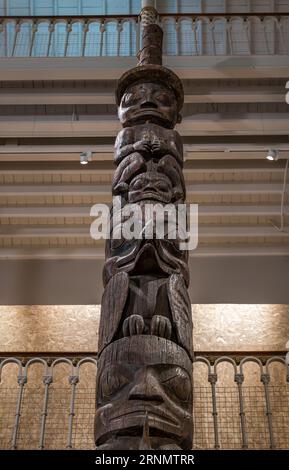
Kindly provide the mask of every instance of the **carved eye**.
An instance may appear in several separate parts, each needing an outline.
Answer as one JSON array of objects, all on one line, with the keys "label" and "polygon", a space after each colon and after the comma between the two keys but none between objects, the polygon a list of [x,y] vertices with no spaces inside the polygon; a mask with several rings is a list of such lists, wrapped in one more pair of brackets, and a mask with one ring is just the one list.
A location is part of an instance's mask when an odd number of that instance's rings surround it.
[{"label": "carved eye", "polygon": [[139,179],[136,180],[136,181],[131,184],[131,188],[129,189],[136,190],[141,190],[143,187],[143,180]]},{"label": "carved eye", "polygon": [[167,93],[162,92],[162,93],[155,94],[154,98],[160,103],[163,105],[168,106],[172,105],[171,104],[171,96]]},{"label": "carved eye", "polygon": [[112,368],[108,370],[103,372],[100,383],[101,392],[103,397],[108,397],[115,394],[124,386],[129,383],[129,379],[116,367],[112,367]]},{"label": "carved eye", "polygon": [[160,191],[164,192],[168,192],[169,190],[167,183],[163,181],[158,181],[160,182],[156,182],[156,188]]},{"label": "carved eye", "polygon": [[122,105],[126,107],[131,106],[135,103],[136,99],[135,100],[135,95],[132,93],[126,93],[123,98],[122,103]]},{"label": "carved eye", "polygon": [[191,388],[191,383],[187,373],[178,367],[172,371],[168,371],[162,379],[162,384],[166,387],[181,401],[188,401],[190,396]]}]

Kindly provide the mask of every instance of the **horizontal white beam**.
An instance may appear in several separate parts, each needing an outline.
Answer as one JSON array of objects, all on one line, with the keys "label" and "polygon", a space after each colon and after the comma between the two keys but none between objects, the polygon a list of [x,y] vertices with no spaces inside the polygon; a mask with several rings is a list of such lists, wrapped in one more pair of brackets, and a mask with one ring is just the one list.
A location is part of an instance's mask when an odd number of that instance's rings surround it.
[{"label": "horizontal white beam", "polygon": [[[213,217],[232,216],[243,217],[258,216],[262,217],[266,216],[271,217],[280,216],[281,209],[279,205],[266,206],[258,205],[235,205],[230,205],[199,205],[199,216]],[[284,215],[289,214],[289,206],[284,206]],[[0,216],[1,214],[1,208],[0,210]]]},{"label": "horizontal white beam", "polygon": [[[7,139],[7,143],[4,145],[0,145],[0,154],[32,154],[43,154],[46,152],[49,154],[78,153],[88,149],[94,153],[108,153],[112,154],[113,150],[113,144],[109,144],[103,145],[104,144],[90,145],[77,144],[69,145],[65,144],[51,145],[27,145],[23,144],[13,143],[16,139]],[[221,152],[263,152],[277,145],[277,147],[281,152],[289,151],[289,143],[268,144],[256,143],[235,143],[229,142],[227,143],[215,143],[207,144],[209,143],[184,144],[184,147],[187,152],[208,152],[212,151]]]},{"label": "horizontal white beam", "polygon": [[45,196],[51,195],[55,196],[68,195],[72,196],[83,195],[81,196],[90,195],[95,195],[106,196],[111,195],[111,186],[98,183],[99,184],[89,184],[91,185],[84,184],[76,185],[72,184],[56,185],[51,184],[49,185],[34,184],[32,185],[16,185],[10,184],[0,186],[0,196]]},{"label": "horizontal white beam", "polygon": [[[110,161],[106,168],[94,168],[93,166],[89,165],[84,168],[79,163],[79,168],[70,168],[58,167],[60,168],[47,167],[39,169],[29,169],[29,167],[19,168],[0,168],[0,175],[21,175],[25,176],[32,175],[76,175],[104,175],[112,177],[115,170]],[[229,166],[228,167],[222,166],[222,161],[219,161],[215,166],[195,168],[184,168],[183,171],[185,177],[201,174],[238,174],[247,173],[252,174],[256,173],[273,174],[283,174],[284,168],[273,164],[265,167],[261,166],[252,167],[248,166],[248,167]]]},{"label": "horizontal white beam", "polygon": [[[111,186],[99,183],[97,184],[65,184],[61,185],[57,184],[35,184],[31,185],[11,184],[2,184],[0,187],[0,196],[10,197],[13,196],[57,196],[66,195],[76,196],[80,195],[84,196],[86,195],[111,196]],[[264,183],[199,183],[197,184],[188,184],[186,187],[188,195],[194,196],[199,194],[203,195],[220,194],[282,194],[282,184]]]},{"label": "horizontal white beam", "polygon": [[200,194],[204,195],[217,194],[278,194],[282,193],[282,184],[260,183],[201,183],[199,184],[192,184],[186,186],[188,196],[189,195],[196,195]]},{"label": "horizontal white beam", "polygon": [[[92,151],[92,161],[109,161],[113,160],[113,145],[60,145],[19,145],[8,143],[5,145],[0,145],[0,162],[25,162],[30,161],[39,162],[50,161],[79,162],[79,156],[82,151]],[[229,143],[227,144],[184,144],[184,160],[257,160],[255,159],[264,160],[269,148],[277,148],[279,151],[279,158],[284,159],[289,158],[289,144],[282,143],[276,144],[239,144]],[[273,163],[270,168],[274,171],[279,168]],[[84,170],[87,171],[89,167]]]},{"label": "horizontal white beam", "polygon": [[[67,248],[54,248],[36,247],[32,248],[24,247],[10,248],[6,247],[0,249],[0,260],[31,260],[35,259],[46,260],[73,259],[89,260],[96,259],[104,261],[104,249],[96,247],[90,248],[89,247],[85,248],[71,247]],[[266,257],[271,256],[289,256],[289,246],[284,245],[254,246],[250,245],[246,246],[210,246],[197,248],[196,250],[190,252],[190,258],[201,257],[229,257],[258,256]]]},{"label": "horizontal white beam", "polygon": [[203,114],[201,113],[194,116],[186,117],[179,126],[179,130],[182,136],[205,135],[279,135],[288,134],[289,130],[289,113],[251,113],[245,114],[235,117],[221,113],[217,114]]},{"label": "horizontal white beam", "polygon": [[[47,148],[45,153],[22,153],[18,152],[14,153],[10,153],[8,148],[8,153],[1,153],[0,149],[0,162],[28,162],[26,161],[35,162],[44,162],[48,161],[53,162],[80,162],[80,152],[91,151],[91,150],[86,148],[86,146],[83,146],[83,149],[72,153],[60,152],[47,152]],[[113,161],[113,155],[112,151],[108,152],[99,152],[95,151],[92,154],[92,161]]]},{"label": "horizontal white beam", "polygon": [[[185,145],[185,161],[194,160],[225,160],[229,161],[234,160],[264,160],[269,150],[255,151],[242,151],[240,150],[236,151],[232,150],[216,151],[211,150],[209,151],[195,151],[187,150]],[[279,159],[289,159],[289,151],[283,150],[279,150]],[[273,147],[274,149],[275,145],[267,147]],[[1,153],[0,155],[0,162],[1,160]]]},{"label": "horizontal white beam", "polygon": [[73,89],[65,88],[32,88],[34,89],[26,88],[0,88],[0,105],[69,105],[102,104],[106,105],[109,104],[115,104],[115,98],[113,93],[106,93],[104,92],[100,93],[94,90],[88,91],[85,88],[81,89],[77,88]]},{"label": "horizontal white beam", "polygon": [[[27,207],[19,206],[14,206],[0,207],[0,217],[5,218],[17,217],[18,218],[42,218],[85,217],[89,217],[90,215],[91,206],[87,205],[85,206],[31,206]],[[274,205],[269,206],[265,205],[227,205],[199,205],[199,216],[213,217],[228,216],[248,217],[251,216],[269,216],[274,217],[280,215],[280,205]],[[289,206],[284,206],[284,213],[289,215]]]},{"label": "horizontal white beam", "polygon": [[[0,88],[0,105],[79,105],[92,104],[115,105],[115,100],[114,91],[106,92],[98,92],[94,89],[76,87],[74,88],[28,88],[21,87],[17,88]],[[249,87],[243,90],[238,87],[229,90],[219,89],[215,87],[211,90],[203,89],[198,86],[195,93],[185,93],[184,100],[185,103],[246,103],[284,102],[284,91],[277,87]]]},{"label": "horizontal white beam", "polygon": [[[0,58],[1,80],[7,81],[30,80],[34,81],[49,80],[116,80],[126,71],[135,66],[137,61],[136,57],[115,57],[39,58],[30,58],[25,57],[21,58]],[[251,55],[249,56],[165,56],[163,61],[165,66],[171,68],[183,79],[212,79],[265,78],[283,78],[288,79],[289,73],[289,55],[279,55],[261,56]]]},{"label": "horizontal white beam", "polygon": [[[46,152],[40,153],[30,153],[23,150],[21,151],[25,153],[17,152],[14,153],[9,151],[8,146],[3,146],[0,150],[0,162],[49,162],[79,162],[79,156],[81,152],[89,150],[84,145],[82,150],[76,151],[72,153],[58,152],[49,152],[46,147]],[[186,144],[184,147],[184,161],[197,160],[264,160],[268,151],[269,150],[255,151],[212,151],[196,151],[186,150]],[[109,151],[100,152],[93,150],[92,157],[92,161],[100,162],[113,160],[113,151]],[[289,159],[289,150],[279,150],[279,159]],[[272,171],[274,171],[274,164],[272,164]],[[271,148],[273,146],[267,146]]]},{"label": "horizontal white beam", "polygon": [[[96,145],[78,144],[69,145],[65,144],[53,145],[23,145],[23,144],[11,143],[8,138],[8,143],[4,145],[0,145],[0,154],[21,154],[36,154],[37,159],[41,155],[45,154],[49,155],[78,154],[84,151],[91,151],[94,153],[107,153],[112,155],[113,151],[113,145],[104,145],[100,144]],[[289,151],[289,145],[284,149]],[[12,140],[14,142],[16,141],[13,138]]]},{"label": "horizontal white beam", "polygon": [[[67,121],[67,116],[36,116],[22,117],[8,115],[10,116],[1,116],[0,125],[0,137],[5,138],[32,137],[114,137],[121,128],[119,121],[114,117],[108,115],[90,116],[80,116],[77,121],[71,119]],[[289,132],[289,113],[255,113],[245,114],[235,117],[223,114],[214,114],[209,113],[186,117],[177,128],[182,136],[223,135],[287,135]]]},{"label": "horizontal white beam", "polygon": [[[64,225],[59,225],[55,226],[45,225],[28,226],[24,225],[1,225],[0,230],[0,238],[29,238],[42,237],[53,238],[62,237],[66,238],[77,237],[86,237],[90,238],[90,226]],[[271,237],[278,238],[289,237],[289,227],[286,227],[283,232],[279,231],[271,226],[220,226],[214,225],[204,226],[200,225],[199,228],[199,238],[224,238]]]},{"label": "horizontal white beam", "polygon": [[[279,89],[281,87],[252,87],[248,86],[248,88],[243,90],[237,87],[233,87],[229,90],[219,89],[213,88],[212,90],[208,90],[197,87],[195,94],[186,93],[184,97],[184,102],[187,103],[260,103],[277,102],[284,103],[284,91]],[[0,101],[1,103],[1,96]]]}]

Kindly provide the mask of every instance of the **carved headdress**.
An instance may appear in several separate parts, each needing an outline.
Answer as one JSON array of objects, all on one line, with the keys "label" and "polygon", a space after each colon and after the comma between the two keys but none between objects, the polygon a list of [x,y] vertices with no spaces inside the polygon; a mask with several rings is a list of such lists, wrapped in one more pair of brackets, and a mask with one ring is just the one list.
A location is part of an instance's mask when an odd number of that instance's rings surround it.
[{"label": "carved headdress", "polygon": [[173,91],[176,97],[178,106],[178,111],[180,111],[183,105],[184,95],[182,83],[178,76],[172,71],[162,65],[162,46],[163,32],[159,25],[153,23],[143,27],[142,36],[142,48],[138,54],[138,65],[135,67],[127,71],[120,77],[116,90],[116,100],[118,107],[123,95],[129,86],[141,82],[149,82],[152,80],[162,83]]}]

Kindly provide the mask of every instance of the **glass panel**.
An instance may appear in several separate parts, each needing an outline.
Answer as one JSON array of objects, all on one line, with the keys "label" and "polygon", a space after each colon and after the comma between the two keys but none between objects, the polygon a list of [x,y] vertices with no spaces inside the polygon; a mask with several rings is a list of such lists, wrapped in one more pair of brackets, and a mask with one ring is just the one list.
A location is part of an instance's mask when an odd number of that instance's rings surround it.
[{"label": "glass panel", "polygon": [[196,37],[193,30],[192,25],[192,20],[190,19],[182,19],[179,23],[178,37],[179,45],[179,51],[181,55],[196,55],[197,53]]},{"label": "glass panel", "polygon": [[246,29],[244,22],[241,18],[237,18],[230,21],[230,32],[231,40],[232,54],[241,55],[246,55],[250,53],[250,31]]},{"label": "glass panel", "polygon": [[55,1],[53,0],[38,0],[34,2],[33,3],[33,7],[32,12],[34,15],[41,16],[47,16],[54,15],[54,7]]},{"label": "glass panel", "polygon": [[100,54],[100,41],[101,37],[100,28],[100,22],[90,22],[88,31],[86,37],[86,42],[84,55],[87,56],[99,56]]},{"label": "glass panel", "polygon": [[177,51],[177,37],[175,23],[175,19],[171,18],[166,18],[162,23],[163,33],[164,31],[163,42],[163,51],[164,55],[176,55]]},{"label": "glass panel", "polygon": [[40,22],[38,25],[37,30],[34,37],[33,45],[31,53],[31,56],[38,57],[43,57],[47,56],[49,39],[49,33],[48,29],[49,27],[49,23],[47,22]]},{"label": "glass panel", "polygon": [[67,53],[65,54],[68,56],[75,56],[77,57],[82,56],[83,34],[83,25],[81,22],[77,22],[72,24],[72,28],[69,34],[68,41]]},{"label": "glass panel", "polygon": [[226,45],[227,41],[226,32],[226,20],[225,18],[221,18],[214,21],[213,34],[214,38],[215,50],[215,54],[218,55],[226,55],[227,53],[227,49]]},{"label": "glass panel", "polygon": [[26,22],[21,24],[20,29],[17,35],[16,42],[16,43],[13,56],[16,57],[24,57],[29,56],[31,42],[32,34],[32,23],[28,23]]},{"label": "glass panel", "polygon": [[133,23],[129,21],[125,21],[122,26],[122,30],[120,36],[120,46],[119,55],[122,56],[127,56],[136,55],[137,51],[136,50],[136,32],[135,23]]},{"label": "glass panel", "polygon": [[64,22],[60,22],[55,24],[55,29],[52,35],[52,39],[51,44],[49,56],[56,57],[63,57],[64,55],[65,50],[66,32],[66,23]]}]

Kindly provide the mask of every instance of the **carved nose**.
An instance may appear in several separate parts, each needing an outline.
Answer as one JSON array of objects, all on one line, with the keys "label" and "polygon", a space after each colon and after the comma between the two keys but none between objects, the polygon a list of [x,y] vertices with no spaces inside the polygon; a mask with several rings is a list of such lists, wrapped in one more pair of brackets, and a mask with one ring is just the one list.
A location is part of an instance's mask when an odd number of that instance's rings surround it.
[{"label": "carved nose", "polygon": [[140,107],[143,109],[148,108],[158,109],[157,108],[159,107],[152,101],[144,101],[146,102],[142,103]]},{"label": "carved nose", "polygon": [[164,400],[161,393],[160,386],[157,380],[153,375],[150,374],[144,377],[143,377],[141,382],[136,384],[131,390],[129,394],[129,400],[137,400],[152,401],[156,401],[160,403],[164,402]]}]

